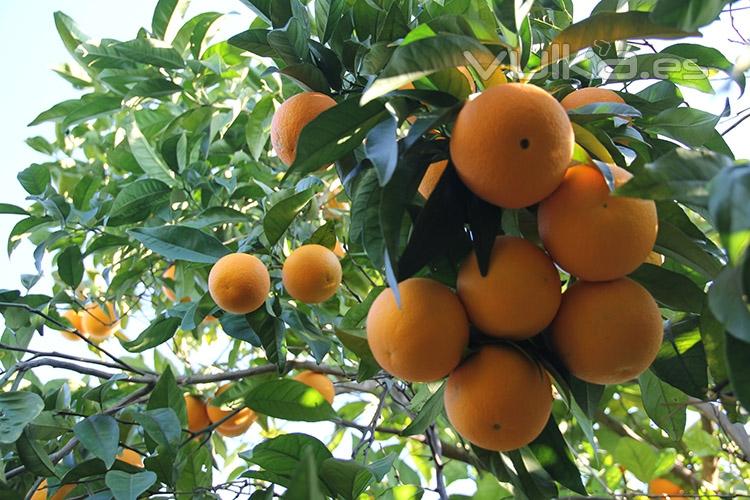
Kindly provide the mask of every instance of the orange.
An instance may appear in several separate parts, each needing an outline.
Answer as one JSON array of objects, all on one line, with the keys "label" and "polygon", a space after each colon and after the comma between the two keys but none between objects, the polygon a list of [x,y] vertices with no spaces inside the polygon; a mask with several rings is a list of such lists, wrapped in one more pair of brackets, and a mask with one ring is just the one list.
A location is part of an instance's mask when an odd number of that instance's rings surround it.
[{"label": "orange", "polygon": [[663,339],[663,328],[661,314],[655,301],[648,291],[639,284],[626,277],[615,281],[603,282],[577,282],[564,293],[559,311],[550,329],[550,339],[555,350],[564,364],[573,375],[585,381],[598,384],[613,384],[626,382],[637,377],[647,369],[655,359]]},{"label": "orange", "polygon": [[271,139],[273,148],[280,160],[288,166],[292,164],[296,158],[297,146],[300,135],[304,127],[325,111],[335,106],[336,102],[330,97],[324,94],[316,92],[303,92],[288,99],[276,110],[271,123]]},{"label": "orange", "polygon": [[448,164],[448,160],[443,160],[431,164],[427,169],[418,188],[419,193],[426,199],[432,194],[444,172]]},{"label": "orange", "polygon": [[444,396],[445,409],[449,420],[462,437],[483,448],[496,451],[509,451],[527,445],[541,433],[549,418],[553,401],[551,383],[547,374],[539,364],[513,346],[485,346],[477,353],[464,362],[449,376]]},{"label": "orange", "polygon": [[[228,437],[235,437],[240,435],[247,431],[247,430],[257,418],[256,414],[248,408],[243,408],[233,416],[225,421],[216,428],[217,432],[222,435]],[[232,410],[225,410],[220,407],[213,406],[211,400],[209,400],[206,409],[210,421],[214,423],[218,422],[232,413]],[[228,384],[218,388],[216,392],[217,396],[232,386]]]},{"label": "orange", "polygon": [[649,482],[648,487],[648,491],[649,495],[662,495],[668,498],[671,496],[680,496],[684,494],[684,490],[680,486],[669,480],[664,478],[657,478]]},{"label": "orange", "polygon": [[270,291],[271,282],[269,273],[262,261],[254,256],[242,253],[234,253],[222,257],[214,264],[209,274],[208,283],[209,293],[218,306],[228,312],[236,314],[246,314],[256,310],[263,305]]},{"label": "orange", "polygon": [[619,103],[625,103],[625,101],[616,93],[608,89],[592,87],[587,87],[572,92],[564,97],[560,104],[567,110],[573,109],[590,104],[606,102]]},{"label": "orange", "polygon": [[122,452],[116,456],[116,459],[129,464],[135,467],[143,467],[143,457],[138,453],[128,448],[124,448]]},{"label": "orange", "polygon": [[457,296],[447,287],[433,280],[422,278],[411,278],[399,283],[400,302],[399,306],[391,289],[384,290],[375,300],[368,313],[366,327],[368,344],[379,365],[389,373],[410,382],[429,382],[445,377],[457,366],[468,343],[469,325],[465,310]]},{"label": "orange", "polygon": [[471,191],[489,203],[506,208],[520,208],[535,204],[553,192],[562,180],[566,169],[571,160],[575,143],[573,129],[565,111],[555,99],[542,89],[530,84],[510,83],[489,88],[464,105],[456,120],[450,144],[450,154],[459,176]]},{"label": "orange", "polygon": [[84,312],[82,313],[81,324],[82,331],[94,340],[100,341],[109,337],[113,332],[119,328],[119,324],[112,303],[106,303],[106,312],[99,303],[94,303],[87,306]]},{"label": "orange", "polygon": [[315,244],[308,244],[300,247],[293,251],[283,264],[282,273],[282,279],[284,287],[291,297],[302,302],[310,304],[325,302],[335,294],[342,280],[342,269],[338,258],[333,251],[321,245]]},{"label": "orange", "polygon": [[[651,251],[656,240],[658,225],[656,206],[653,201],[633,198],[612,196],[601,172],[597,167],[586,165],[570,167],[558,190],[541,204],[538,211],[538,226],[542,241],[555,262],[572,275],[587,281],[602,281],[620,278],[632,272],[644,262]],[[622,168],[612,165],[611,170],[618,188],[633,176]]]},{"label": "orange", "polygon": [[307,370],[300,373],[293,378],[295,380],[313,388],[319,392],[329,404],[332,404],[335,396],[335,389],[333,384],[331,381],[326,375],[312,371]]},{"label": "orange", "polygon": [[486,334],[496,337],[517,340],[529,338],[539,333],[551,323],[559,307],[561,299],[560,276],[551,259],[540,249],[528,241],[518,237],[500,236],[495,241],[490,258],[490,264],[487,276],[481,276],[476,254],[472,252],[460,267],[457,283],[457,292],[466,309],[470,322]]},{"label": "orange", "polygon": [[[70,309],[65,311],[62,315],[72,326],[72,328],[82,333],[83,331],[82,323],[82,319],[80,313],[72,309]],[[77,341],[82,339],[77,335],[68,331],[61,330],[61,334],[68,340]]]},{"label": "orange", "polygon": [[184,396],[187,414],[188,425],[188,429],[192,432],[196,433],[208,427],[211,423],[206,409],[206,405],[201,398],[189,394]]},{"label": "orange", "polygon": [[[176,267],[172,263],[162,275],[162,277],[167,279],[174,280],[176,271]],[[169,301],[176,301],[176,296],[174,291],[164,284],[162,287],[162,291]]]},{"label": "orange", "polygon": [[61,485],[53,495],[49,495],[47,479],[45,479],[40,484],[30,498],[30,500],[64,500],[67,495],[76,488],[76,484],[69,484]]}]

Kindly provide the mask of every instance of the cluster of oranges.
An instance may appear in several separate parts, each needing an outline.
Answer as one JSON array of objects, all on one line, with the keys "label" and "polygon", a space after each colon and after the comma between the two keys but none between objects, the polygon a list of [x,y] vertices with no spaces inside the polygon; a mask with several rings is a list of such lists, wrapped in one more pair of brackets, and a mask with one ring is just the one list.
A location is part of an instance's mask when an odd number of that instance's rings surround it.
[{"label": "cluster of oranges", "polygon": [[[95,342],[100,342],[105,340],[111,336],[119,327],[119,323],[113,305],[109,303],[104,304],[104,307],[97,303],[91,303],[80,312],[72,309],[67,309],[61,314],[77,332]],[[61,330],[62,335],[66,338],[74,341],[81,340],[80,336],[70,331]]]},{"label": "cluster of oranges", "polygon": [[[470,254],[460,266],[455,292],[443,284],[424,278],[409,278],[398,285],[398,296],[389,288],[374,301],[367,319],[367,340],[377,361],[386,371],[408,382],[428,382],[448,377],[444,400],[448,418],[461,436],[486,449],[507,451],[526,445],[537,437],[549,419],[553,398],[550,377],[540,363],[513,343],[544,333],[545,340],[572,374],[587,382],[601,384],[625,383],[643,373],[654,360],[662,340],[662,320],[657,304],[646,288],[625,277],[650,257],[657,233],[657,211],[653,201],[613,196],[603,171],[594,164],[571,165],[576,138],[566,110],[601,101],[624,102],[616,93],[603,89],[576,90],[560,102],[537,86],[511,83],[489,88],[464,105],[457,118],[450,139],[450,157],[461,180],[477,197],[507,210],[536,206],[541,247],[529,240],[513,236],[498,236],[490,253],[488,274],[482,276],[476,254]],[[478,351],[465,358],[471,325],[482,333],[499,341],[486,342]],[[448,162],[430,166],[419,192],[428,197]],[[632,175],[618,166],[608,166],[616,188],[628,181]],[[563,294],[559,268],[572,276]]]},{"label": "cluster of oranges", "polygon": [[[205,402],[200,396],[189,394],[184,396],[187,413],[188,429],[195,434],[202,432],[214,425],[216,430],[220,435],[228,437],[236,437],[242,435],[257,419],[257,414],[249,408],[244,407],[238,411],[219,405],[213,405],[213,398]],[[292,378],[318,391],[329,404],[333,403],[335,392],[334,386],[330,379],[324,374],[308,370],[304,370]],[[217,389],[215,395],[218,396],[230,388],[232,384],[224,384]]]}]

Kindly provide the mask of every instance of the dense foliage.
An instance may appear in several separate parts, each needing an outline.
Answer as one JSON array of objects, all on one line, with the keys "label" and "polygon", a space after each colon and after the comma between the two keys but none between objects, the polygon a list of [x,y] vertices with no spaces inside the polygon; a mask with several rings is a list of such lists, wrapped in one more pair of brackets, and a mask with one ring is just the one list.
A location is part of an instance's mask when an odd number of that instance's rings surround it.
[{"label": "dense foliage", "polygon": [[[257,16],[248,30],[220,43],[211,42],[211,29],[222,14],[210,12],[183,20],[184,0],[158,0],[152,24],[128,41],[88,39],[63,12],[54,22],[73,61],[57,72],[83,94],[42,112],[31,124],[54,123],[54,136],[29,138],[28,145],[50,157],[18,173],[30,203],[26,208],[0,204],[3,213],[21,217],[9,236],[9,253],[22,241],[32,241],[38,274],[21,276],[25,290],[2,290],[0,308],[6,327],[1,339],[0,496],[19,499],[40,485],[76,484],[70,497],[133,499],[145,494],[208,499],[226,493],[285,498],[408,498],[454,492],[453,499],[475,494],[478,499],[645,493],[648,481],[665,476],[689,493],[748,494],[750,443],[744,427],[750,407],[750,232],[750,164],[736,161],[716,127],[721,117],[685,105],[681,87],[712,93],[730,79],[744,90],[744,74],[714,48],[678,41],[658,51],[642,38],[685,38],[716,19],[730,0],[602,0],[588,20],[572,24],[573,0],[311,0],[242,0]],[[486,260],[497,233],[536,239],[536,209],[501,210],[471,195],[450,167],[427,202],[416,191],[428,164],[447,157],[451,125],[472,87],[457,67],[469,67],[480,92],[494,60],[509,79],[539,85],[559,99],[577,87],[617,83],[626,104],[594,104],[569,113],[576,131],[576,161],[614,163],[635,173],[619,194],[656,200],[660,226],[655,251],[667,257],[663,266],[645,264],[630,276],[654,295],[665,319],[665,340],[651,369],[631,383],[605,387],[586,383],[569,375],[539,340],[521,346],[543,360],[557,387],[553,416],[542,435],[528,447],[500,455],[463,442],[443,415],[443,383],[407,384],[381,371],[369,350],[363,327],[369,306],[382,289],[414,274],[454,285],[458,265],[472,247]],[[263,308],[244,316],[221,312],[207,292],[207,275],[215,260],[235,250],[259,256],[271,271],[272,293]],[[309,241],[332,248],[343,242],[343,285],[332,299],[314,307],[290,300],[279,280],[281,265],[291,249]],[[30,338],[72,327],[60,314],[93,302],[114,304],[123,330],[138,317],[150,326],[98,343],[89,338],[89,358],[28,350]],[[287,169],[271,150],[268,128],[276,106],[302,89],[329,93],[339,104],[314,120],[301,135],[296,161]],[[247,406],[262,416],[245,439],[224,439],[208,428],[188,432],[184,393],[211,395],[223,381],[239,381],[217,401]],[[313,368],[334,378],[339,394],[333,408],[284,375],[302,368]],[[84,378],[41,381],[34,373],[41,366],[78,371]],[[279,432],[284,421],[331,422],[308,434]],[[126,446],[145,457],[143,469],[114,458]],[[55,281],[50,294],[33,292],[43,272]],[[229,338],[229,348],[216,360],[201,355]],[[114,356],[111,346],[118,342],[130,355]],[[42,268],[44,255],[53,256],[53,270]],[[475,333],[472,348],[487,340]]]}]

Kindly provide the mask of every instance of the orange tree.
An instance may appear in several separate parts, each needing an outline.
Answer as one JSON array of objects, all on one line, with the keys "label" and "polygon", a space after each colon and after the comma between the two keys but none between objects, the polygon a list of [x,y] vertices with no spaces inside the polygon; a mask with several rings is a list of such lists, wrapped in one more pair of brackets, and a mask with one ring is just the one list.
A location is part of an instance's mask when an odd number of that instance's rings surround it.
[{"label": "orange tree", "polygon": [[[185,1],[159,0],[151,24],[130,41],[88,39],[63,12],[54,21],[72,60],[57,72],[83,94],[42,112],[31,124],[53,123],[54,135],[30,137],[29,145],[50,158],[17,174],[29,206],[0,205],[2,212],[19,218],[7,246],[32,248],[38,274],[20,276],[24,290],[2,290],[0,302],[4,323],[0,404],[0,486],[3,498],[217,497],[288,498],[543,498],[578,495],[747,494],[750,448],[745,424],[750,403],[750,257],[748,253],[750,166],[736,160],[716,127],[721,117],[687,106],[681,88],[710,93],[729,82],[744,90],[744,74],[715,49],[689,42],[643,41],[689,37],[732,7],[730,0],[600,1],[589,19],[572,23],[573,0],[503,1],[467,0],[242,0],[255,14],[249,30],[217,43],[208,35],[221,13],[208,12],[183,20]],[[52,345],[86,346],[85,355],[28,346],[41,336]]]}]

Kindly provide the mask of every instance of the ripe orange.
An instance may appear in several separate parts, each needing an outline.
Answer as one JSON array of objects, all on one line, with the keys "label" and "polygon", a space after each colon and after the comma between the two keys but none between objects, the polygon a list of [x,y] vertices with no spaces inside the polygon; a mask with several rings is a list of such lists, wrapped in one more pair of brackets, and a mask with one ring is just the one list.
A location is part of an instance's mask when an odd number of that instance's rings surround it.
[{"label": "ripe orange", "polygon": [[459,176],[471,191],[488,202],[506,208],[520,208],[535,204],[551,194],[561,182],[572,157],[574,146],[574,132],[566,113],[560,104],[544,90],[531,84],[510,83],[489,88],[463,106],[455,123],[450,144],[450,154]]},{"label": "ripe orange", "polygon": [[639,284],[626,277],[615,281],[603,282],[589,282],[579,281],[567,289],[563,296],[559,311],[550,329],[552,345],[563,362],[573,375],[585,381],[600,384],[613,384],[626,382],[638,376],[648,368],[655,359],[663,339],[663,326],[660,311],[655,301],[648,291]]},{"label": "ripe orange", "polygon": [[680,486],[669,480],[664,478],[657,478],[649,482],[648,489],[648,493],[651,495],[662,495],[668,498],[671,496],[680,496],[684,494],[684,490]]},{"label": "ripe orange", "polygon": [[327,376],[323,374],[308,370],[300,373],[294,377],[294,380],[298,381],[313,388],[319,392],[329,404],[332,404],[335,396],[335,389],[333,384]]},{"label": "ripe orange", "polygon": [[321,245],[313,244],[306,244],[293,251],[283,264],[282,273],[282,281],[287,292],[295,299],[308,304],[321,303],[332,297],[336,292],[342,280],[342,269],[338,257],[329,249]]},{"label": "ripe orange", "polygon": [[[162,277],[167,279],[174,280],[176,271],[176,267],[172,263],[162,275]],[[169,301],[176,301],[176,296],[174,291],[164,284],[162,287],[162,291]]]},{"label": "ripe orange", "polygon": [[[235,437],[240,435],[247,431],[247,430],[257,418],[257,414],[248,408],[243,408],[233,416],[225,421],[216,428],[217,432],[222,435],[228,437]],[[225,410],[220,407],[213,406],[211,400],[209,400],[206,409],[209,418],[214,424],[233,412],[230,410]],[[218,388],[216,392],[217,396],[232,386],[228,384]]]},{"label": "ripe orange", "polygon": [[271,123],[271,139],[273,148],[280,160],[288,166],[295,161],[299,137],[304,127],[324,111],[335,106],[336,102],[330,97],[324,94],[316,92],[303,92],[288,99],[276,110]]},{"label": "ripe orange", "polygon": [[[80,313],[72,309],[67,309],[62,315],[72,326],[76,331],[83,333],[82,320]],[[76,341],[81,340],[79,336],[75,334],[65,330],[61,330],[61,334],[67,339],[72,341]]]},{"label": "ripe orange", "polygon": [[393,375],[410,382],[425,382],[437,380],[447,375],[457,366],[468,343],[469,326],[465,311],[458,297],[447,287],[435,281],[422,278],[411,278],[400,283],[398,287],[400,295],[400,309],[391,288],[384,291],[376,298],[369,311],[366,324],[368,345],[380,366]]},{"label": "ripe orange", "polygon": [[30,498],[30,500],[64,500],[67,495],[76,488],[77,484],[69,484],[61,485],[54,494],[50,495],[49,493],[47,480],[45,479],[40,484]]},{"label": "ripe orange", "polygon": [[587,87],[572,92],[564,97],[561,102],[562,106],[567,110],[574,109],[585,105],[604,102],[621,103],[626,103],[618,94],[611,90],[603,88]]},{"label": "ripe orange", "polygon": [[233,253],[220,258],[213,266],[209,274],[208,283],[209,293],[218,306],[228,312],[236,314],[246,314],[255,310],[262,306],[270,291],[271,282],[269,273],[262,261],[254,256],[242,253]]},{"label": "ripe orange", "polygon": [[[572,275],[587,281],[602,281],[620,278],[633,271],[644,262],[651,251],[656,240],[658,223],[655,203],[650,200],[612,196],[600,170],[596,166],[580,165],[570,168],[557,191],[540,204],[538,215],[538,226],[542,241],[555,262]],[[611,169],[617,187],[623,184],[633,176],[622,168],[612,165]]]},{"label": "ripe orange", "polygon": [[528,241],[518,237],[502,236],[496,239],[491,253],[489,272],[485,278],[481,275],[476,254],[472,252],[460,267],[457,283],[457,292],[466,309],[470,322],[488,335],[515,340],[522,340],[538,334],[552,322],[559,307],[561,299],[560,276],[551,259],[540,249]]},{"label": "ripe orange", "polygon": [[449,376],[444,396],[445,408],[448,418],[459,434],[471,442],[486,449],[498,451],[509,451],[527,445],[541,433],[549,418],[553,401],[551,383],[547,374],[540,365],[512,346],[485,346],[476,354],[465,361]]},{"label": "ripe orange", "polygon": [[184,396],[187,411],[188,429],[192,432],[198,432],[208,427],[211,423],[207,412],[206,405],[200,397],[188,394]]},{"label": "ripe orange", "polygon": [[426,199],[431,195],[438,183],[448,164],[448,160],[443,160],[431,164],[427,169],[418,188],[419,193]]},{"label": "ripe orange", "polygon": [[124,448],[121,453],[116,456],[117,460],[127,463],[135,467],[143,467],[143,457],[138,453],[128,448]]},{"label": "ripe orange", "polygon": [[482,82],[485,89],[504,84],[509,83],[506,76],[502,69],[499,66],[487,79],[483,79]]},{"label": "ripe orange", "polygon": [[87,306],[81,317],[81,330],[94,340],[101,341],[111,336],[113,332],[119,328],[119,324],[112,303],[106,303],[106,311],[101,307],[99,303],[94,303]]}]

